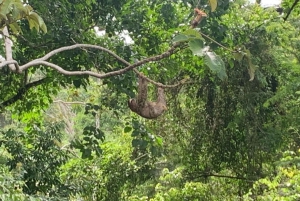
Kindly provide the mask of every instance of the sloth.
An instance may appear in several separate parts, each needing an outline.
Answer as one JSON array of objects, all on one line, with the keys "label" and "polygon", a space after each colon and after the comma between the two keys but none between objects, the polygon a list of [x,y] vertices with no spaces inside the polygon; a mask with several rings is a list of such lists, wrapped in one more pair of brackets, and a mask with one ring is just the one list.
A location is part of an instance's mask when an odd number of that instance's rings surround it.
[{"label": "sloth", "polygon": [[206,17],[207,17],[207,15],[204,11],[200,10],[197,8],[195,8],[194,11],[196,16],[194,18],[191,23],[191,28],[193,28],[197,27],[198,24]]},{"label": "sloth", "polygon": [[138,87],[137,97],[135,99],[131,99],[128,101],[128,105],[131,110],[141,116],[148,119],[154,119],[163,114],[163,112],[167,110],[166,102],[165,97],[164,90],[162,87],[158,87],[157,92],[157,100],[156,102],[152,102],[147,100],[148,82],[144,77],[139,76]]}]

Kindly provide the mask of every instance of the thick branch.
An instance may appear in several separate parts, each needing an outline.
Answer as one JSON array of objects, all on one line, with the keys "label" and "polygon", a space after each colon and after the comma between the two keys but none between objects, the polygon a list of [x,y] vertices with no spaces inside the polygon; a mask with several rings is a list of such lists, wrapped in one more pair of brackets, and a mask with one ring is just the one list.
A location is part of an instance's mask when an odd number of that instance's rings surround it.
[{"label": "thick branch", "polygon": [[[13,59],[12,54],[12,42],[10,38],[9,39],[9,34],[7,26],[4,26],[3,31],[4,40],[5,48],[6,57],[6,61],[9,61]],[[13,71],[15,71],[16,70],[16,66],[13,64],[9,64],[8,67]]]},{"label": "thick branch", "polygon": [[[73,76],[78,75],[87,75],[95,77],[101,79],[110,77],[123,74],[133,69],[135,73],[136,73],[143,77],[151,83],[157,86],[168,88],[175,87],[181,84],[187,80],[182,81],[177,84],[173,85],[165,85],[156,82],[144,76],[137,70],[135,68],[149,62],[156,61],[160,60],[167,57],[176,52],[180,50],[176,47],[180,47],[180,43],[176,43],[168,50],[162,54],[147,58],[133,64],[131,64],[113,52],[103,47],[95,45],[85,44],[78,44],[59,48],[48,53],[44,56],[40,58],[31,61],[21,66],[18,66],[19,73],[31,67],[39,65],[44,65],[54,69],[61,73],[65,75]],[[75,49],[78,48],[88,48],[97,49],[108,53],[128,67],[118,70],[101,74],[91,71],[68,71],[57,65],[47,61],[49,58],[61,52],[69,50]],[[0,63],[0,69],[6,65],[11,64],[17,64],[17,62],[13,60]]]}]

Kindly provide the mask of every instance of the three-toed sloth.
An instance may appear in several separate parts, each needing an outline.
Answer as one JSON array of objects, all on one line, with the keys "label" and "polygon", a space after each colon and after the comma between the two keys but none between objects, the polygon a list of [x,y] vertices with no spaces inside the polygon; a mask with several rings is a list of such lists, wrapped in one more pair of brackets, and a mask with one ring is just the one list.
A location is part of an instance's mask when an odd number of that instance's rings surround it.
[{"label": "three-toed sloth", "polygon": [[158,87],[157,92],[157,100],[156,102],[152,102],[147,100],[148,82],[144,77],[139,76],[137,97],[135,99],[131,99],[128,101],[128,105],[131,110],[136,113],[143,117],[148,119],[152,119],[156,118],[162,114],[163,112],[167,110],[166,102],[165,97],[164,90],[162,87]]}]

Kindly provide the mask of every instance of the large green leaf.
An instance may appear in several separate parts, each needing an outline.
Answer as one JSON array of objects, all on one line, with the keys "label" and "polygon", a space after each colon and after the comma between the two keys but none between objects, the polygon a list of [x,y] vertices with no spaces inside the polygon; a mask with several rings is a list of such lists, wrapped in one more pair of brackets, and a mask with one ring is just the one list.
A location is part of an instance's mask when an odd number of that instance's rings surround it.
[{"label": "large green leaf", "polygon": [[206,52],[206,54],[204,58],[205,62],[205,63],[213,72],[217,74],[218,77],[222,80],[223,80],[227,79],[227,76],[224,62],[223,61],[220,56],[217,55],[213,52]]},{"label": "large green leaf", "polygon": [[6,0],[2,2],[0,6],[0,19],[7,19],[7,16],[6,15],[10,12],[12,4],[13,1],[11,0]]},{"label": "large green leaf", "polygon": [[211,7],[211,12],[214,12],[216,10],[217,6],[217,0],[209,0],[209,3]]},{"label": "large green leaf", "polygon": [[23,32],[22,31],[19,25],[15,22],[10,24],[9,25],[9,26],[13,33],[16,34]]},{"label": "large green leaf", "polygon": [[197,31],[193,29],[189,29],[185,31],[181,34],[183,34],[187,36],[187,37],[192,39],[195,38],[201,39],[202,38],[201,34]]},{"label": "large green leaf", "polygon": [[201,39],[196,39],[189,41],[189,47],[193,53],[195,55],[200,56],[204,56],[205,52],[204,43]]},{"label": "large green leaf", "polygon": [[30,27],[30,29],[34,28],[38,31],[39,31],[40,27],[45,34],[47,32],[47,28],[43,20],[37,13],[33,12],[32,11],[28,17],[27,17]]},{"label": "large green leaf", "polygon": [[28,8],[24,6],[22,2],[15,2],[13,5],[12,16],[14,20],[22,19],[24,17],[29,14],[29,10]]},{"label": "large green leaf", "polygon": [[180,34],[178,35],[176,35],[173,40],[173,42],[183,42],[188,40],[188,37],[186,35]]},{"label": "large green leaf", "polygon": [[193,29],[189,29],[180,34],[174,37],[173,42],[182,42],[190,40],[198,39],[202,39],[202,38],[201,34],[197,31]]}]

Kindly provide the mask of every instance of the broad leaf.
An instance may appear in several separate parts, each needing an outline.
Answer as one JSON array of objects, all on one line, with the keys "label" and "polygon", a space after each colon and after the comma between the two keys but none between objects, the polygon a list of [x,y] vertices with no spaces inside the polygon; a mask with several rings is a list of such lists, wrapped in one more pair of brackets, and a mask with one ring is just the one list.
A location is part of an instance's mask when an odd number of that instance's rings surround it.
[{"label": "broad leaf", "polygon": [[204,43],[202,40],[198,39],[194,39],[194,40],[189,41],[189,47],[193,53],[195,55],[199,56],[203,56],[205,53]]},{"label": "broad leaf", "polygon": [[7,19],[6,15],[10,12],[12,4],[12,1],[10,0],[6,0],[5,2],[4,0],[0,6],[0,17],[6,19]]},{"label": "broad leaf", "polygon": [[216,10],[217,6],[217,0],[209,0],[209,3],[211,7],[211,12],[214,12]]},{"label": "broad leaf", "polygon": [[188,40],[188,37],[186,35],[178,34],[180,35],[176,35],[173,40],[173,42],[183,42]]},{"label": "broad leaf", "polygon": [[37,13],[31,12],[29,16],[27,17],[30,27],[30,29],[34,28],[38,31],[39,31],[40,27],[45,34],[47,31],[46,25],[45,24],[43,20]]},{"label": "broad leaf", "polygon": [[132,147],[138,147],[142,149],[145,149],[147,147],[148,143],[146,140],[138,139],[133,139],[132,142]]},{"label": "broad leaf", "polygon": [[27,15],[29,15],[29,11],[28,8],[23,5],[23,3],[19,2],[15,2],[13,6],[12,14],[13,18],[13,19],[17,20],[22,18],[26,16]]},{"label": "broad leaf", "polygon": [[10,28],[14,34],[18,34],[22,32],[21,29],[17,23],[18,22],[13,22],[15,23],[9,24],[9,26]]},{"label": "broad leaf", "polygon": [[124,133],[128,133],[132,131],[132,127],[126,126],[124,129]]},{"label": "broad leaf", "polygon": [[92,150],[88,148],[86,149],[79,150],[82,152],[82,159],[87,159],[87,158],[91,159],[92,157],[91,153],[92,155]]},{"label": "broad leaf", "polygon": [[137,147],[141,145],[141,140],[139,139],[133,139],[132,142],[132,147]]},{"label": "broad leaf", "polygon": [[204,58],[205,62],[205,63],[210,69],[211,70],[215,73],[216,73],[218,77],[222,80],[223,80],[227,79],[227,76],[224,62],[223,61],[220,56],[217,55],[213,52],[207,52]]},{"label": "broad leaf", "polygon": [[193,29],[189,29],[185,31],[181,34],[183,34],[187,36],[189,38],[193,38],[191,39],[196,38],[201,39],[202,38],[201,34],[197,31]]}]

